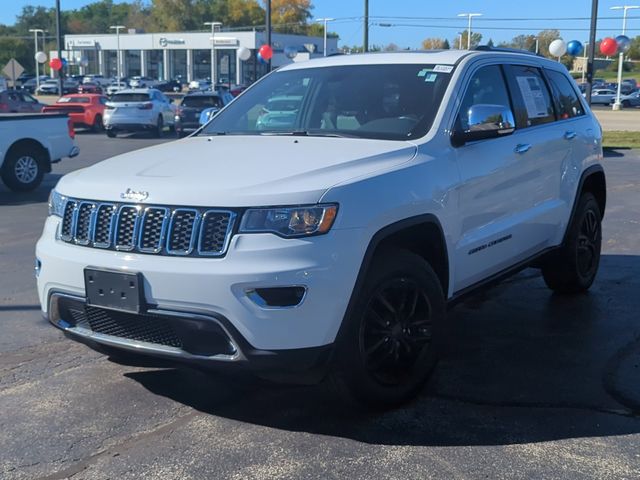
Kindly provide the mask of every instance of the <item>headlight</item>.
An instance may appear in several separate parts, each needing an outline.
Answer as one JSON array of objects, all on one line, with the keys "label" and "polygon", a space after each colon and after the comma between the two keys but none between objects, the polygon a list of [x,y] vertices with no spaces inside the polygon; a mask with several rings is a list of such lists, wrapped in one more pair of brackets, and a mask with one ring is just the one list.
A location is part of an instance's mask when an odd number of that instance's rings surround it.
[{"label": "headlight", "polygon": [[338,205],[315,205],[311,206],[264,208],[249,209],[244,213],[240,227],[240,233],[261,233],[268,232],[287,237],[298,237],[323,234],[329,231],[336,217]]},{"label": "headlight", "polygon": [[53,216],[63,217],[64,213],[64,208],[67,197],[60,194],[54,189],[50,193],[48,203],[48,211],[49,215],[55,215]]}]

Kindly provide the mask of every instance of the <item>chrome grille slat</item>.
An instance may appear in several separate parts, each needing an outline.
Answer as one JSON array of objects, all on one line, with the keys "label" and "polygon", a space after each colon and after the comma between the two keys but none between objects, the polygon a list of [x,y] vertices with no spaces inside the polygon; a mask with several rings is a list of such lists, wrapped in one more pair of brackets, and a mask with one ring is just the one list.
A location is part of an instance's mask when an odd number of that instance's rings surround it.
[{"label": "chrome grille slat", "polygon": [[230,210],[115,203],[105,203],[70,198],[65,204],[60,230],[60,240],[81,246],[147,254],[175,256],[194,256],[213,257],[226,255],[236,218],[236,214]]}]

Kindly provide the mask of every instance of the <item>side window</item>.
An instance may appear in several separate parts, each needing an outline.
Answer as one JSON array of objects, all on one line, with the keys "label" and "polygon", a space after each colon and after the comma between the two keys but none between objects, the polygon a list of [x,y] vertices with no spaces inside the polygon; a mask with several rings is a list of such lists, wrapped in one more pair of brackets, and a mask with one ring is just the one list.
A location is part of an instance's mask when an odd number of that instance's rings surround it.
[{"label": "side window", "polygon": [[510,71],[513,76],[512,89],[519,100],[522,112],[519,118],[523,124],[518,126],[525,127],[534,126],[549,123],[555,121],[554,108],[548,88],[539,69],[534,67],[515,65],[510,67]]},{"label": "side window", "polygon": [[551,84],[558,113],[559,119],[566,119],[584,115],[584,109],[569,79],[563,73],[552,70],[545,70],[547,74]]},{"label": "side window", "polygon": [[498,106],[502,107],[506,110],[511,110],[509,96],[503,75],[500,66],[496,65],[492,65],[481,68],[475,72],[468,85],[464,95],[458,119],[458,127],[463,131],[469,130],[469,114],[471,107],[482,105],[483,106]]}]

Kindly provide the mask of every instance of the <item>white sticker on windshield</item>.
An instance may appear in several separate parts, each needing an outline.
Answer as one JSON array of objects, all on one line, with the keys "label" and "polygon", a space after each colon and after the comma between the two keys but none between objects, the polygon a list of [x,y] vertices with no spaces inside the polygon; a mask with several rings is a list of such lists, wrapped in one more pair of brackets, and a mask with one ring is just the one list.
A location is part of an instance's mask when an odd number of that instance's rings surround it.
[{"label": "white sticker on windshield", "polygon": [[450,65],[436,65],[433,70],[435,72],[447,73],[451,73],[454,67]]},{"label": "white sticker on windshield", "polygon": [[537,76],[517,76],[517,82],[522,94],[527,112],[529,118],[539,118],[548,116],[546,105],[542,90],[542,86]]}]

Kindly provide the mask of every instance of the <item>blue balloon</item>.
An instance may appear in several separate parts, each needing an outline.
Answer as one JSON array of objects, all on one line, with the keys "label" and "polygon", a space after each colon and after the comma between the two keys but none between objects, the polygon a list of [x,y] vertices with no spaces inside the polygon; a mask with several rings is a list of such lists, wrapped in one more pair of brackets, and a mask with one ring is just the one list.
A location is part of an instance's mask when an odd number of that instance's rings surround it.
[{"label": "blue balloon", "polygon": [[66,58],[62,58],[61,60],[63,67],[66,67],[68,63],[67,59]]},{"label": "blue balloon", "polygon": [[572,56],[579,56],[583,51],[583,46],[580,41],[574,40],[573,40],[567,43],[567,53]]},{"label": "blue balloon", "polygon": [[259,62],[263,64],[268,64],[268,61],[263,58],[259,52],[256,52],[256,55]]}]

